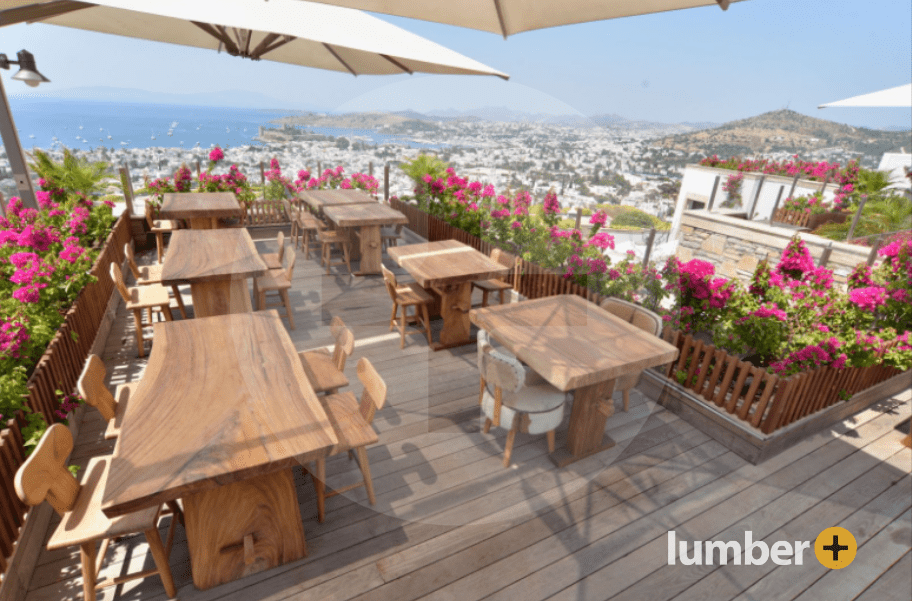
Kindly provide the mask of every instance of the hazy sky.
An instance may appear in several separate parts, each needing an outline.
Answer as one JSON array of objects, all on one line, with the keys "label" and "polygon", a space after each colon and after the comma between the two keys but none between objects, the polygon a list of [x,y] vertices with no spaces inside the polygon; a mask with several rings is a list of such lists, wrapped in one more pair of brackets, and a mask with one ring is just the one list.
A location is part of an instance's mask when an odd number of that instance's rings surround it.
[{"label": "hazy sky", "polygon": [[[600,114],[612,113],[631,118],[666,122],[697,121],[723,122],[788,107],[805,114],[854,125],[912,127],[912,109],[816,109],[819,104],[907,83],[912,79],[912,2],[906,0],[750,0],[733,4],[726,13],[715,6],[527,32],[503,39],[498,35],[425,22],[378,15],[385,20],[444,45],[511,75],[511,82],[477,76],[359,76],[240,59],[215,52],[103,35],[47,25],[18,25],[0,29],[0,51],[11,55],[24,47],[35,54],[39,70],[53,81],[39,89],[50,91],[85,86],[110,86],[166,92],[241,90],[259,92],[300,108],[345,109],[465,109],[484,106],[506,106],[529,112]],[[10,95],[25,89],[5,72],[4,81]]]}]

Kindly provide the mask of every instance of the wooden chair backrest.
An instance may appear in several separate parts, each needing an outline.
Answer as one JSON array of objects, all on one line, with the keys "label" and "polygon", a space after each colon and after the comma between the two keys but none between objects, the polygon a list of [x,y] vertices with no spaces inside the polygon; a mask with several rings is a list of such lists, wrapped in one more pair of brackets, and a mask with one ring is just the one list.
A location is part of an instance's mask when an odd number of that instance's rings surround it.
[{"label": "wooden chair backrest", "polygon": [[376,412],[384,406],[387,396],[387,386],[379,374],[369,360],[365,356],[359,360],[357,367],[357,375],[364,387],[360,403],[360,411],[365,420],[370,424],[372,424]]},{"label": "wooden chair backrest", "polygon": [[277,236],[278,252],[277,256],[280,263],[283,261],[285,249],[285,243],[284,245],[285,238],[283,232],[278,232]]},{"label": "wooden chair backrest", "polygon": [[657,336],[661,335],[662,325],[662,320],[657,314],[646,308],[630,302],[614,298],[608,298],[601,302],[601,307],[613,314],[643,330]]},{"label": "wooden chair backrest", "polygon": [[153,226],[154,217],[153,212],[153,208],[151,202],[148,200],[146,200],[145,205],[145,216],[147,223],[150,228]]},{"label": "wooden chair backrest", "polygon": [[354,347],[354,336],[350,329],[343,327],[336,338],[336,342],[333,353],[333,363],[339,371],[344,371],[345,366],[348,358],[352,354]]},{"label": "wooden chair backrest", "polygon": [[128,261],[129,267],[134,277],[138,280],[140,277],[140,273],[138,265],[135,260],[135,255],[131,243],[127,242],[124,246],[124,253]]},{"label": "wooden chair backrest", "polygon": [[87,403],[97,409],[106,420],[110,421],[116,416],[117,402],[104,383],[106,372],[105,366],[101,359],[95,354],[90,354],[77,383],[77,390]]},{"label": "wooden chair backrest", "polygon": [[497,352],[492,345],[484,343],[481,350],[481,373],[486,382],[508,393],[516,393],[523,388],[525,381],[525,371],[519,360],[514,357]]},{"label": "wooden chair backrest", "polygon": [[[289,282],[293,281],[292,280],[293,272],[296,260],[296,253],[292,251],[289,255],[288,264],[287,263],[285,274]],[[282,247],[280,247],[280,260],[284,252],[284,240],[282,240]]]},{"label": "wooden chair backrest", "polygon": [[640,308],[634,315],[631,323],[639,328],[656,336],[660,336],[663,325],[662,320],[656,313],[644,308]]},{"label": "wooden chair backrest", "polygon": [[397,302],[397,293],[396,295],[397,283],[396,276],[387,268],[383,265],[381,265],[382,274],[389,294],[393,303]]},{"label": "wooden chair backrest", "polygon": [[[491,252],[491,257],[492,261],[496,262],[515,271],[518,265],[518,257],[513,256],[498,248],[494,248]],[[513,273],[506,276],[498,276],[496,279],[507,282],[512,281]]]},{"label": "wooden chair backrest", "polygon": [[638,306],[632,303],[619,299],[610,297],[603,300],[600,306],[607,311],[612,314],[629,323],[632,323],[633,317],[638,310]]},{"label": "wooden chair backrest", "polygon": [[283,205],[287,218],[290,222],[294,222],[297,218],[299,214],[298,210],[292,206],[291,202],[287,198],[282,200]]},{"label": "wooden chair backrest", "polygon": [[17,494],[24,504],[31,506],[37,505],[46,500],[62,516],[74,507],[81,488],[74,476],[69,472],[66,466],[67,459],[73,448],[73,439],[69,429],[62,424],[55,424],[49,427],[30,456],[16,473],[15,484]]},{"label": "wooden chair backrest", "polygon": [[346,327],[344,322],[340,316],[334,316],[331,322],[330,327],[331,334],[334,339],[338,339],[342,329]]},{"label": "wooden chair backrest", "polygon": [[121,269],[113,260],[110,267],[110,274],[113,281],[120,294],[125,302],[130,302],[130,295],[126,286]]}]

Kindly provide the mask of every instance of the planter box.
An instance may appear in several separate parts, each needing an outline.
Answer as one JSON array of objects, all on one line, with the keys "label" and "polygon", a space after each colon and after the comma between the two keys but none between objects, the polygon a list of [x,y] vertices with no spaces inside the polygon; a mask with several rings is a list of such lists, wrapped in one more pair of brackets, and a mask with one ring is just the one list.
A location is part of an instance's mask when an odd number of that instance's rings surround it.
[{"label": "planter box", "polygon": [[805,418],[896,376],[905,376],[907,382],[912,383],[912,374],[885,365],[837,370],[830,367],[823,367],[782,378],[742,360],[701,340],[667,328],[662,337],[680,349],[679,359],[669,366],[665,376],[719,413],[724,413],[765,434],[769,434]]}]

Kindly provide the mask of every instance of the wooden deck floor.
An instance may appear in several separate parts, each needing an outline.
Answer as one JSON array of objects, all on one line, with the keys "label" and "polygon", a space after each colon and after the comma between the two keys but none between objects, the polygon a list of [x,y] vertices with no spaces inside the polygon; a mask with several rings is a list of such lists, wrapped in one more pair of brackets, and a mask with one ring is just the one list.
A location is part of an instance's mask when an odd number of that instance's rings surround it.
[{"label": "wooden deck floor", "polygon": [[[299,350],[328,345],[330,317],[340,315],[353,329],[358,343],[348,364],[354,391],[361,393],[353,370],[359,357],[369,357],[389,385],[389,403],[374,420],[381,442],[369,450],[378,503],[371,507],[362,488],[328,500],[325,523],[317,524],[312,482],[294,470],[309,554],[308,558],[202,592],[192,585],[184,531],[180,526],[170,560],[180,599],[185,601],[310,599],[563,600],[759,599],[904,600],[912,599],[912,451],[901,446],[895,425],[910,415],[910,393],[885,401],[755,467],[634,390],[630,413],[617,412],[607,426],[618,447],[558,471],[548,459],[544,437],[518,435],[511,468],[501,467],[505,431],[480,432],[474,345],[435,353],[418,333],[407,335],[405,349],[400,351],[398,332],[388,333],[390,303],[380,277],[352,278],[335,268],[327,277],[315,262],[298,257],[292,293],[297,329],[289,333]],[[802,566],[667,566],[667,530],[676,530],[678,540],[743,540],[748,529],[756,540],[814,540],[822,529],[839,524],[854,533],[860,548],[852,566],[838,571],[824,569],[810,552]],[[77,549],[42,553],[26,601],[82,599]],[[112,384],[139,379],[146,361],[137,359],[131,321],[121,307],[104,355]],[[153,565],[142,535],[111,546],[103,576]],[[91,456],[111,452],[112,445],[102,440],[103,423],[97,411],[87,409],[72,462],[82,464]],[[165,599],[160,579],[153,577],[102,591],[98,599]],[[328,485],[342,486],[359,478],[357,467],[343,456],[327,462]],[[275,248],[272,239],[258,242],[261,251]]]}]

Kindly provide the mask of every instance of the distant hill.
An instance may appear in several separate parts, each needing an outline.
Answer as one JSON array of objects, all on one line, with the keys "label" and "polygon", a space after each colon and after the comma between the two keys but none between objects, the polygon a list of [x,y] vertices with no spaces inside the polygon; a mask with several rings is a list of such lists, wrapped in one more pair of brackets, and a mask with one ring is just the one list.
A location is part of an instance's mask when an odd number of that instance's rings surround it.
[{"label": "distant hill", "polygon": [[656,145],[692,153],[711,155],[716,154],[722,157],[767,154],[777,152],[802,152],[839,147],[849,153],[878,157],[885,152],[898,151],[901,147],[912,148],[912,131],[888,131],[854,127],[808,116],[786,109],[766,113],[758,116],[731,122],[706,130],[669,136],[656,141]]}]

